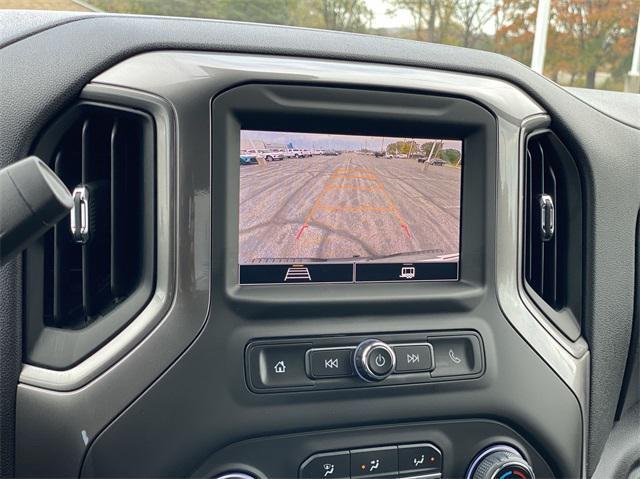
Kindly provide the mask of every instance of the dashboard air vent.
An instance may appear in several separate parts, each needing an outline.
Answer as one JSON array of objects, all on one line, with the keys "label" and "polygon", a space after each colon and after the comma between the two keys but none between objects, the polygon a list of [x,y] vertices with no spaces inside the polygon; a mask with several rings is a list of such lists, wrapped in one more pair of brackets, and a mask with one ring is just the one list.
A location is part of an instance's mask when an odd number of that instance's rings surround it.
[{"label": "dashboard air vent", "polygon": [[44,300],[49,308],[44,311],[46,325],[67,328],[82,328],[124,301],[140,283],[144,271],[145,225],[145,192],[150,186],[145,183],[145,148],[149,148],[148,142],[150,122],[146,115],[131,111],[94,106],[85,108],[61,138],[53,156],[53,168],[73,194],[74,206],[68,219],[59,222],[46,246],[45,259],[48,268],[45,272],[45,282],[50,282],[49,287],[45,287],[45,295],[50,291],[52,297]]},{"label": "dashboard air vent", "polygon": [[50,165],[72,193],[74,203],[71,212],[26,252],[26,282],[24,339],[25,362],[53,369],[65,369],[81,361],[125,327],[149,302],[155,286],[155,124],[152,116],[142,111],[122,106],[86,101],[82,101],[65,112],[41,134],[33,153]]},{"label": "dashboard air vent", "polygon": [[556,172],[548,152],[541,137],[534,137],[529,139],[526,150],[525,209],[525,279],[534,290],[549,304],[557,310],[564,305],[564,293],[562,281],[564,270],[562,254],[563,228],[556,229],[556,205],[562,198],[559,190]]},{"label": "dashboard air vent", "polygon": [[[524,279],[529,293],[548,315],[569,336],[575,336],[581,304],[581,266],[582,222],[580,184],[577,170],[572,157],[554,133],[547,129],[529,135],[526,141],[524,171],[524,190],[523,265]],[[570,317],[568,322],[562,319],[558,312]]]}]

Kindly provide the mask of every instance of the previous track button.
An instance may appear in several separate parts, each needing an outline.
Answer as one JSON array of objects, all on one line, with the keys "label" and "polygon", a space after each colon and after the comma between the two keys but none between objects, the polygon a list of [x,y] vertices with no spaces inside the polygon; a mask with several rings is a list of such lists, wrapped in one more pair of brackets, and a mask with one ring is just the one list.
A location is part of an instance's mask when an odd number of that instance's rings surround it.
[{"label": "previous track button", "polygon": [[328,378],[350,376],[353,374],[352,360],[352,349],[313,349],[307,352],[307,371],[312,378]]}]

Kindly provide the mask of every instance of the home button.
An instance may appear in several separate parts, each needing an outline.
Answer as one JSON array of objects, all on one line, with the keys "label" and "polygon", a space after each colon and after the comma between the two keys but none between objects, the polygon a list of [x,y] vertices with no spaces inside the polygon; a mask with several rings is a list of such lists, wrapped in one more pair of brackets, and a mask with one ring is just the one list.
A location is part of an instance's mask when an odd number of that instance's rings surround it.
[{"label": "home button", "polygon": [[293,344],[254,346],[249,351],[250,378],[253,386],[257,388],[300,387],[313,385],[312,381],[307,377],[305,369],[305,354],[311,345],[307,343],[297,343]]}]

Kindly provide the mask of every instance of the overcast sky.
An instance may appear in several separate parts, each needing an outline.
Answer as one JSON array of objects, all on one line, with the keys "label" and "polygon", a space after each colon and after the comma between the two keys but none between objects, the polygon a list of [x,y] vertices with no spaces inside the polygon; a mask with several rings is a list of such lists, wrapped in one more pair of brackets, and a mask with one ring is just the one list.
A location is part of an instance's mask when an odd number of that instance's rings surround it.
[{"label": "overcast sky", "polygon": [[[408,138],[340,135],[301,133],[278,132],[243,130],[241,137],[242,148],[261,148],[263,143],[281,145],[285,146],[290,143],[296,148],[339,149],[358,149],[365,148],[381,151],[392,142],[408,140]],[[461,150],[461,141],[453,140],[445,140],[443,147]],[[419,144],[433,140],[427,139],[413,139]]]},{"label": "overcast sky", "polygon": [[[374,28],[400,28],[402,27],[413,28],[413,20],[409,12],[403,9],[398,9],[394,14],[388,14],[390,7],[389,2],[382,0],[365,0],[366,5],[373,13],[373,18],[371,26]],[[488,34],[493,34],[495,30],[494,22],[491,19],[484,24],[483,31]]]},{"label": "overcast sky", "polygon": [[367,5],[374,15],[372,23],[372,28],[387,28],[412,27],[412,19],[410,14],[405,10],[399,11],[392,15],[388,15],[387,12],[389,8],[389,4],[383,0],[366,0]]}]

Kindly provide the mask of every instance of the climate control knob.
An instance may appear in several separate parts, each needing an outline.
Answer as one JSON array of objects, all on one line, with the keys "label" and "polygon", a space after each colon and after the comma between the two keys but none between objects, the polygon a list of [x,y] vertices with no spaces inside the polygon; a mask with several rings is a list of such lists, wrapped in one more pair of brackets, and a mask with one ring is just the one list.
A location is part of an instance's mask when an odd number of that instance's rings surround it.
[{"label": "climate control knob", "polygon": [[366,381],[380,381],[384,379],[392,373],[395,367],[396,358],[393,350],[390,346],[383,342],[375,339],[369,339],[360,343],[356,349],[354,356],[354,364],[357,374]]},{"label": "climate control knob", "polygon": [[496,445],[486,449],[476,456],[467,473],[466,479],[534,479],[535,476],[531,467],[517,450],[507,445]]}]

